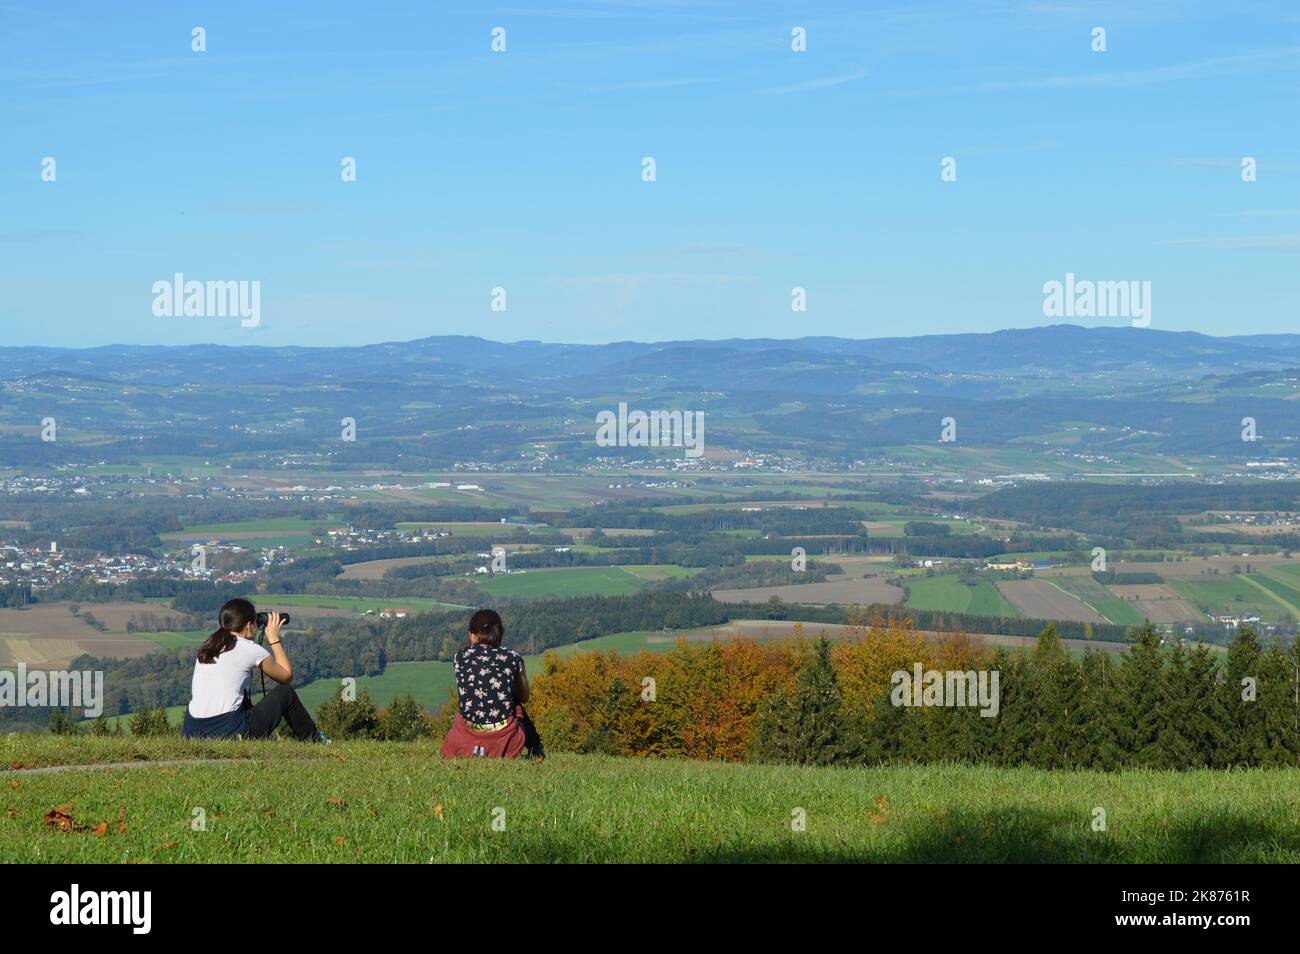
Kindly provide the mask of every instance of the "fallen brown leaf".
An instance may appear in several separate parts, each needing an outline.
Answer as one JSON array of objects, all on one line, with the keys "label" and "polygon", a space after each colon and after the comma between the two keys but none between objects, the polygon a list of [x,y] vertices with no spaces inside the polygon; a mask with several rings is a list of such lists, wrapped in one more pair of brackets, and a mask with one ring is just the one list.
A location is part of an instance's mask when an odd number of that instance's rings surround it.
[{"label": "fallen brown leaf", "polygon": [[87,826],[76,824],[72,816],[72,807],[69,803],[47,811],[44,817],[44,824],[64,832],[83,829]]},{"label": "fallen brown leaf", "polygon": [[106,821],[98,824],[93,830],[94,835],[97,837],[102,837],[107,834],[108,824]]},{"label": "fallen brown leaf", "polygon": [[345,838],[342,836],[336,836],[335,841],[336,845],[341,846],[345,845]]}]

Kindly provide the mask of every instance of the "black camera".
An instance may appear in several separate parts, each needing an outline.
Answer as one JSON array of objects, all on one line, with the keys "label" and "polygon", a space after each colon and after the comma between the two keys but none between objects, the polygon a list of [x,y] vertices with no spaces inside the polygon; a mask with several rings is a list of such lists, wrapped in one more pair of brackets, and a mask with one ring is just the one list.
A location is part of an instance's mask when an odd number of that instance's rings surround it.
[{"label": "black camera", "polygon": [[[266,612],[258,612],[256,615],[256,626],[260,629],[264,629],[269,621],[270,614]],[[287,613],[278,613],[282,625],[288,625],[290,621],[290,615]]]}]

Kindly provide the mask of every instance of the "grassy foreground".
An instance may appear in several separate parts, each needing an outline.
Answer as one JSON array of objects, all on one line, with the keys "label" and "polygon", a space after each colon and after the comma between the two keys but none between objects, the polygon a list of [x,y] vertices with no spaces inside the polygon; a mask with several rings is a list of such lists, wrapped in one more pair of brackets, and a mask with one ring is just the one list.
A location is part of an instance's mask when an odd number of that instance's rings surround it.
[{"label": "grassy foreground", "polygon": [[[0,774],[0,862],[489,862],[868,861],[893,862],[1300,862],[1300,770],[1096,773],[1060,773],[951,766],[820,769],[555,755],[542,762],[441,761],[434,741],[404,744],[359,742],[322,747],[283,741],[196,743],[175,739],[10,737],[0,740],[4,768],[143,762],[142,767],[82,768],[45,774],[19,769]],[[1092,830],[1096,808],[1105,809],[1107,831]],[[67,815],[66,827],[44,821],[57,808]],[[193,831],[196,807],[204,810],[207,830]],[[806,831],[791,830],[799,808],[805,813]],[[187,759],[217,759],[203,764],[148,764]]]}]

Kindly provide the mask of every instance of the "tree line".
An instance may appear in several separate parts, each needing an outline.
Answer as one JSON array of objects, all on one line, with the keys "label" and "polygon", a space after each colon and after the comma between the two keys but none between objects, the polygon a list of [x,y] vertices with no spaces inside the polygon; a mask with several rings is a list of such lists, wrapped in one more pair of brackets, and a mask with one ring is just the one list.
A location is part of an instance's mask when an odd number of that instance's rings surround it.
[{"label": "tree line", "polygon": [[[1154,627],[1146,626],[1119,660],[1092,650],[1075,659],[1049,626],[1030,650],[988,649],[961,637],[929,644],[908,626],[885,624],[866,627],[857,639],[761,643],[743,640],[679,645],[673,653],[626,656],[595,652],[548,660],[535,681],[532,714],[550,749],[625,755],[818,764],[957,763],[1061,769],[1176,769],[1300,765],[1300,648],[1262,647],[1254,633],[1243,627],[1223,658],[1205,646],[1163,645]],[[913,672],[917,662],[926,670],[1000,672],[997,715],[984,717],[977,706],[898,706],[893,672]]]}]

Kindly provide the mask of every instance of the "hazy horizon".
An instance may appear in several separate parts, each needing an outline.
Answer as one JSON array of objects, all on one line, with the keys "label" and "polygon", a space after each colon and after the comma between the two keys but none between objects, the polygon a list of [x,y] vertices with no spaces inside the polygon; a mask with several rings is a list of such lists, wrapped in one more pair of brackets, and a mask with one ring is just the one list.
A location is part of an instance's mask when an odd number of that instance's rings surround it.
[{"label": "hazy horizon", "polygon": [[1089,331],[1109,331],[1179,335],[1188,334],[1223,340],[1286,336],[1300,338],[1300,332],[1280,332],[1223,334],[1217,335],[1188,330],[1118,327],[1057,323],[1033,326],[996,328],[988,331],[963,331],[863,336],[809,334],[782,338],[766,336],[746,337],[742,336],[647,339],[622,339],[594,342],[565,341],[530,338],[504,339],[468,334],[438,334],[405,339],[382,339],[351,344],[313,344],[198,341],[161,344],[120,341],[91,345],[0,344],[0,349],[43,349],[85,351],[107,348],[184,348],[188,347],[345,349],[407,344],[419,341],[452,338],[472,339],[506,346],[528,344],[597,348],[616,345],[709,344],[767,341],[782,343],[822,339],[866,342],[948,337],[962,335],[987,336],[1019,332],[1026,333],[1061,328]]}]

